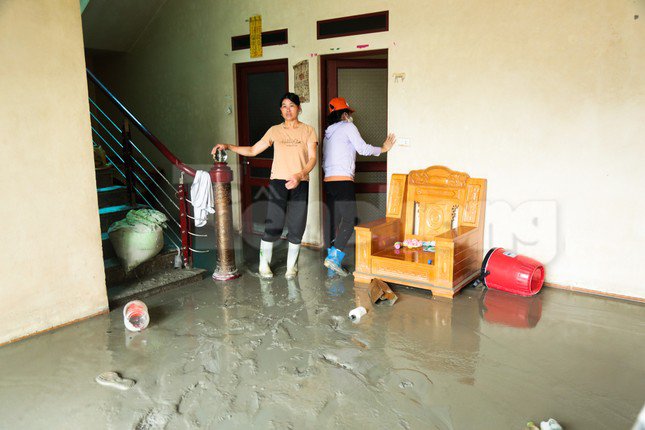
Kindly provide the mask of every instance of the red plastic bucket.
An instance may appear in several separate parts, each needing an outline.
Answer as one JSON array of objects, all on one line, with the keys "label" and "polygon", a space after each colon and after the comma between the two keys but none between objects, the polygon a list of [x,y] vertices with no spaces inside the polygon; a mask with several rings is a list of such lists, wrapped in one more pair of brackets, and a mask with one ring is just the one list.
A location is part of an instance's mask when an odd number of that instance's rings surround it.
[{"label": "red plastic bucket", "polygon": [[485,285],[489,288],[503,291],[524,296],[532,296],[538,293],[542,287],[545,275],[545,270],[542,264],[530,258],[507,251],[503,248],[493,248],[488,251],[482,263],[482,278]]}]

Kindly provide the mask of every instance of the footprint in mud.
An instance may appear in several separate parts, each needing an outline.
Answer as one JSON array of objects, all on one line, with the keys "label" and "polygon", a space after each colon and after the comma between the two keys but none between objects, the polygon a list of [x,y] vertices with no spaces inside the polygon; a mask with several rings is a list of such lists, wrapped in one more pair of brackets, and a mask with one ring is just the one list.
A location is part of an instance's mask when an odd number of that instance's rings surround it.
[{"label": "footprint in mud", "polygon": [[403,389],[412,388],[414,385],[414,383],[408,380],[404,380],[399,383],[399,387]]},{"label": "footprint in mud", "polygon": [[336,355],[332,353],[326,352],[328,353],[322,353],[320,358],[322,362],[340,369],[346,370],[353,376],[363,383],[367,383],[365,376],[359,371],[357,371],[351,361],[353,360],[345,360],[340,358]]},{"label": "footprint in mud", "polygon": [[194,407],[204,390],[206,390],[208,386],[208,383],[204,381],[200,381],[188,387],[187,387],[180,397],[177,403],[176,411],[181,414],[183,414]]},{"label": "footprint in mud", "polygon": [[271,330],[271,332],[273,339],[273,345],[278,347],[284,350],[290,350],[292,347],[292,343],[295,339],[290,328],[288,324],[290,321],[284,319],[280,319],[274,326]]},{"label": "footprint in mud", "polygon": [[163,429],[168,424],[175,414],[174,414],[169,406],[162,408],[154,408],[149,410],[137,423],[135,427],[136,430],[150,430]]},{"label": "footprint in mud", "polygon": [[335,331],[341,331],[339,330],[344,319],[345,318],[343,318],[339,316],[332,316],[328,324],[331,329]]}]

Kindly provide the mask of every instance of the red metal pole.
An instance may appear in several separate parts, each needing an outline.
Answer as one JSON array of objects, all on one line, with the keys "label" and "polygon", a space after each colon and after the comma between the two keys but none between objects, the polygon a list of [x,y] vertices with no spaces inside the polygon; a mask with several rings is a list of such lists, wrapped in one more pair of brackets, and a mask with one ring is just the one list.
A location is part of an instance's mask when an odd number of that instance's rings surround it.
[{"label": "red metal pole", "polygon": [[178,185],[179,205],[179,213],[181,234],[183,262],[185,267],[190,267],[191,263],[189,227],[187,213],[187,209],[185,193],[185,188],[183,182],[183,174]]}]

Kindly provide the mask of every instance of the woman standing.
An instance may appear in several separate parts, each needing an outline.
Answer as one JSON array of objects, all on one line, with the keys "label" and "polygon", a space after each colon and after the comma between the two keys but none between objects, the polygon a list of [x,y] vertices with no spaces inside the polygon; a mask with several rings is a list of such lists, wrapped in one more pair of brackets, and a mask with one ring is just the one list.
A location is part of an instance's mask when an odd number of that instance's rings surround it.
[{"label": "woman standing", "polygon": [[297,273],[297,261],[302,237],[306,224],[309,184],[309,174],[316,164],[318,140],[314,128],[299,121],[298,117],[301,111],[299,95],[288,92],[280,100],[280,111],[284,122],[270,128],[260,140],[252,146],[238,146],[226,144],[217,144],[212,151],[213,155],[217,150],[230,150],[240,155],[251,157],[257,156],[271,146],[274,146],[274,156],[271,170],[265,229],[260,245],[259,275],[263,278],[272,278],[273,274],[269,266],[271,262],[273,243],[280,238],[286,220],[288,231],[287,238],[289,242],[286,277],[293,278]]},{"label": "woman standing", "polygon": [[357,213],[354,181],[356,154],[377,156],[390,150],[395,140],[394,134],[388,134],[381,148],[367,144],[362,138],[357,128],[353,123],[351,115],[354,112],[344,98],[334,98],[329,103],[328,125],[323,142],[323,156],[324,186],[329,216],[329,242],[328,254],[324,262],[326,267],[343,276],[348,275],[342,268],[341,263],[345,255],[344,249],[353,232]]}]

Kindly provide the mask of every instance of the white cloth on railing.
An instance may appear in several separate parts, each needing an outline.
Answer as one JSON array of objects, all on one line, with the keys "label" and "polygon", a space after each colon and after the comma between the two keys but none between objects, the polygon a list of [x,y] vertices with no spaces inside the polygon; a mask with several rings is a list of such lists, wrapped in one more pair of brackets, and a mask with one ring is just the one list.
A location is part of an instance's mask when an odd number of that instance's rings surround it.
[{"label": "white cloth on railing", "polygon": [[191,198],[194,210],[195,227],[201,227],[206,225],[208,213],[215,213],[214,208],[214,202],[211,178],[209,172],[198,170],[196,174],[190,190]]}]

